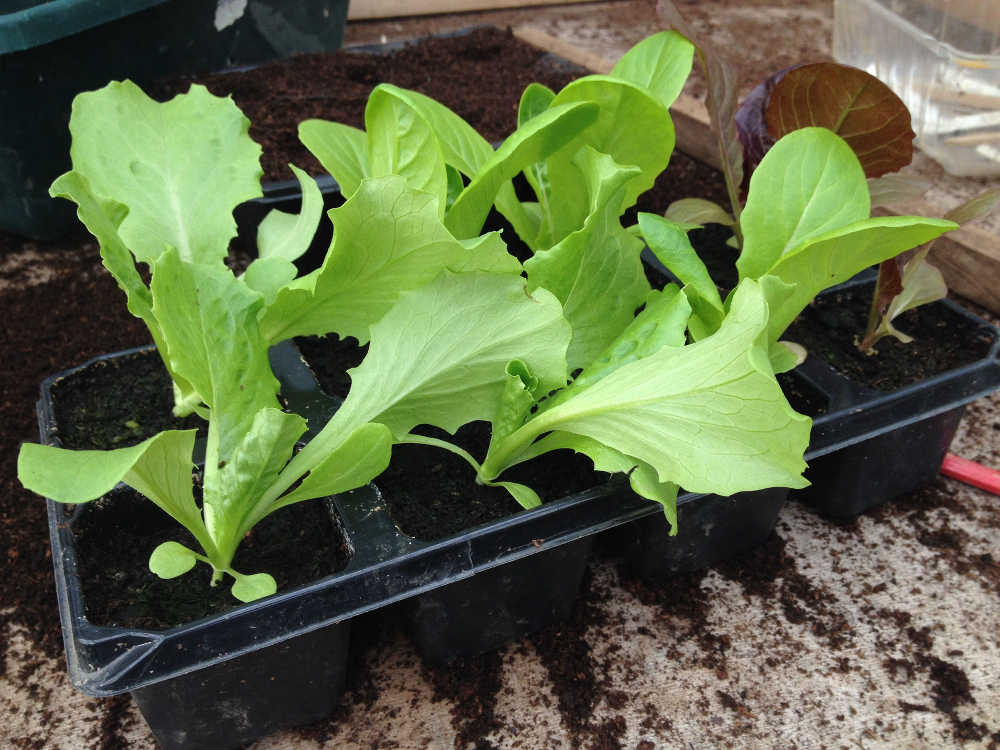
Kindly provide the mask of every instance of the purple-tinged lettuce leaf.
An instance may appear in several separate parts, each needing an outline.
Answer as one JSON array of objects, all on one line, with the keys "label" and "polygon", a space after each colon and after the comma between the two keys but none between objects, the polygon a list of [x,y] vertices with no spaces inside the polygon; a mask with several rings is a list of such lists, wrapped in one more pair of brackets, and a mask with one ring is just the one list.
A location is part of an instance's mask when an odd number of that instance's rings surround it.
[{"label": "purple-tinged lettuce leaf", "polygon": [[[857,347],[863,351],[869,351],[880,338],[890,335],[907,344],[912,338],[895,328],[892,324],[897,317],[908,310],[944,298],[947,294],[947,286],[941,273],[927,258],[934,244],[933,240],[893,267],[883,263],[880,267],[875,296],[864,337]],[[1000,188],[992,188],[957,206],[946,213],[944,218],[961,226],[973,222],[990,214],[1000,203]]]},{"label": "purple-tinged lettuce leaf", "polygon": [[775,84],[768,98],[765,111],[768,135],[775,140],[799,128],[810,126],[826,127],[841,136],[856,153],[867,177],[876,177],[899,170],[912,160],[914,135],[906,106],[894,92],[877,78],[859,69],[830,62],[823,62],[804,65],[787,71]]},{"label": "purple-tinged lettuce leaf", "polygon": [[765,111],[773,88],[790,69],[789,68],[772,75],[753,89],[736,111],[734,120],[743,150],[744,181],[748,180],[754,170],[777,139],[768,132],[765,116]]},{"label": "purple-tinged lettuce leaf", "polygon": [[740,220],[742,205],[739,192],[743,179],[743,148],[735,125],[736,101],[736,75],[734,66],[722,55],[704,40],[700,39],[675,6],[670,0],[659,0],[656,10],[666,23],[693,43],[707,83],[706,107],[718,142],[720,161],[725,179],[735,222],[734,229],[738,242],[742,243]]}]

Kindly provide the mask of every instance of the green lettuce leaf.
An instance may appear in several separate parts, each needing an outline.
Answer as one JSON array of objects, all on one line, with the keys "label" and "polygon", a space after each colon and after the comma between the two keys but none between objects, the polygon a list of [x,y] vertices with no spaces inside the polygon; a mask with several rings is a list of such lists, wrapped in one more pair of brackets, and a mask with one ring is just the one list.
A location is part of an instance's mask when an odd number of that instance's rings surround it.
[{"label": "green lettuce leaf", "polygon": [[563,305],[564,314],[573,328],[573,338],[567,358],[571,370],[585,366],[604,350],[633,319],[635,310],[640,307],[650,289],[641,260],[642,242],[623,229],[619,219],[624,187],[638,173],[638,168],[620,166],[610,157],[585,146],[576,157],[589,186],[589,214],[582,227],[551,248],[537,253],[524,264],[531,291],[541,286],[553,293]]},{"label": "green lettuce leaf", "polygon": [[517,129],[475,174],[466,188],[454,203],[444,221],[456,237],[465,238],[477,236],[498,194],[514,177],[531,164],[545,159],[561,150],[594,122],[598,114],[597,108],[592,102],[578,101],[563,105],[555,104]]},{"label": "green lettuce leaf", "polygon": [[343,338],[353,336],[363,343],[369,340],[371,327],[397,300],[401,292],[426,284],[445,268],[478,269],[517,274],[521,268],[496,233],[465,243],[456,240],[440,222],[438,202],[431,194],[411,189],[402,177],[392,176],[365,180],[343,206],[328,212],[335,227],[333,242],[321,268],[288,284],[264,312],[260,326],[271,344],[299,335],[336,333]]},{"label": "green lettuce leaf", "polygon": [[792,411],[774,377],[767,357],[767,306],[758,284],[745,280],[737,289],[724,322],[717,333],[687,347],[662,347],[653,355],[629,362],[586,387],[567,386],[566,393],[573,394],[552,408],[538,413],[504,441],[481,465],[481,479],[493,480],[512,458],[517,459],[536,438],[555,430],[581,435],[653,467],[658,484],[673,483],[692,491],[729,494],[775,486],[803,487],[808,483],[800,476],[806,465],[801,458],[808,443],[811,420]]},{"label": "green lettuce leaf", "polygon": [[610,76],[639,85],[657,96],[663,105],[669,108],[680,94],[693,66],[694,45],[683,36],[675,31],[662,31],[646,38],[635,45],[621,57],[612,70]]},{"label": "green lettuce leaf", "polygon": [[355,430],[340,446],[325,457],[303,480],[295,489],[284,495],[270,507],[269,512],[300,501],[341,493],[362,486],[379,475],[389,465],[392,443],[392,434],[386,426],[376,423],[366,423]]},{"label": "green lettuce leaf", "polygon": [[323,213],[323,197],[318,185],[307,173],[293,165],[289,166],[298,181],[302,192],[300,214],[291,214],[275,209],[268,213],[258,226],[257,240],[259,259],[278,258],[293,262],[307,251],[315,234]]},{"label": "green lettuce leaf", "polygon": [[405,99],[396,95],[397,89],[379,84],[370,94],[365,112],[369,169],[372,177],[395,175],[403,176],[411,188],[428,192],[437,199],[439,217],[443,217],[448,191],[448,182],[443,153],[438,138],[429,124]]},{"label": "green lettuce leaf", "polygon": [[674,129],[668,110],[654,94],[639,85],[607,76],[592,75],[578,79],[561,90],[552,102],[552,108],[571,103],[589,102],[600,106],[597,120],[564,149],[549,157],[545,166],[548,189],[538,196],[544,212],[541,230],[537,238],[522,237],[535,251],[549,247],[582,226],[587,216],[587,179],[574,159],[579,149],[586,145],[613,158],[618,164],[638,166],[640,170],[626,185],[619,214],[634,203],[638,195],[650,188],[659,174],[666,168],[675,143]]},{"label": "green lettuce leaf", "polygon": [[810,127],[791,132],[773,146],[752,175],[746,205],[741,216],[744,244],[737,266],[741,278],[761,278],[786,254],[813,238],[869,217],[870,205],[865,174],[851,148],[839,137],[824,128]]},{"label": "green lettuce leaf", "polygon": [[260,147],[248,137],[249,122],[229,98],[217,98],[200,85],[192,85],[190,91],[162,104],[153,100],[131,81],[112,82],[98,91],[80,93],[74,100],[70,126],[73,138],[71,152],[73,170],[86,176],[95,194],[114,200],[130,208],[119,229],[122,240],[140,261],[153,262],[168,246],[176,249],[183,261],[209,263],[225,258],[230,240],[237,233],[232,211],[240,203],[261,195]]},{"label": "green lettuce leaf", "polygon": [[788,326],[820,291],[850,278],[858,272],[911,248],[929,241],[954,228],[955,224],[946,220],[903,216],[866,219],[809,240],[782,258],[767,273],[793,286],[792,294],[784,295],[779,303],[769,298],[771,304],[770,339],[776,342]]},{"label": "green lettuce leaf", "polygon": [[18,479],[25,488],[58,502],[77,504],[99,499],[122,481],[137,490],[187,528],[210,555],[214,552],[214,545],[205,527],[193,496],[192,473],[194,466],[192,456],[196,430],[162,432],[134,446],[107,451],[66,449],[29,443],[22,445],[18,457]]},{"label": "green lettuce leaf", "polygon": [[300,123],[298,127],[298,138],[317,159],[323,167],[337,182],[344,197],[350,198],[364,179],[371,176],[371,169],[368,156],[368,138],[364,131],[341,123],[310,119]]},{"label": "green lettuce leaf", "polygon": [[276,408],[263,408],[253,415],[252,421],[242,438],[217,470],[205,472],[203,503],[205,523],[218,549],[234,551],[243,537],[263,516],[254,515],[258,500],[273,483],[291,457],[296,442],[306,430],[306,421],[298,415],[285,413]]},{"label": "green lettuce leaf", "polygon": [[376,421],[386,425],[399,437],[418,424],[431,424],[452,433],[468,421],[496,419],[496,410],[508,378],[508,363],[520,359],[536,379],[541,393],[566,384],[565,354],[570,333],[557,300],[543,288],[528,295],[522,278],[502,274],[445,272],[426,287],[402,295],[399,302],[373,327],[369,353],[360,366],[350,371],[352,382],[351,392],[330,423],[361,414],[360,422]]},{"label": "green lettuce leaf", "polygon": [[724,315],[724,306],[717,288],[712,280],[704,263],[698,256],[691,244],[685,229],[672,221],[656,215],[640,212],[638,216],[638,225],[647,244],[658,260],[684,284],[683,289],[693,309],[693,315],[689,324],[693,340],[699,340],[718,330]]},{"label": "green lettuce leaf", "polygon": [[261,335],[257,319],[263,304],[262,297],[233,276],[228,268],[183,262],[176,251],[171,249],[161,255],[154,266],[152,285],[154,312],[162,324],[164,349],[160,354],[170,362],[171,369],[191,384],[204,403],[213,410],[209,428],[209,457],[217,449],[219,458],[226,460],[248,431],[258,411],[268,407],[277,408],[278,382],[271,371],[267,353],[268,345]]}]

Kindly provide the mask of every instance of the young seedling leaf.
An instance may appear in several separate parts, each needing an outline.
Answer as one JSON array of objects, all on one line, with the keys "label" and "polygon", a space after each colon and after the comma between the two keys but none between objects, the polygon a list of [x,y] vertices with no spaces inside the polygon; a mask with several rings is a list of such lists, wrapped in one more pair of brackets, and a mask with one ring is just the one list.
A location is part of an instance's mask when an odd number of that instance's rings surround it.
[{"label": "young seedling leaf", "polygon": [[281,290],[296,278],[298,271],[293,262],[280,257],[271,257],[267,258],[258,258],[251,263],[241,278],[248,288],[260,293],[264,299],[265,306],[272,304]]},{"label": "young seedling leaf", "polygon": [[[174,383],[177,404],[182,405],[189,401],[196,406],[200,401],[192,385],[171,367],[170,363],[164,355],[166,348],[159,322],[154,314],[152,294],[139,273],[132,255],[119,234],[119,226],[129,211],[126,205],[95,195],[86,177],[72,170],[58,178],[51,187],[50,192],[53,196],[66,198],[78,204],[78,217],[98,241],[103,263],[125,293],[128,310],[145,323]],[[182,406],[177,411],[178,416],[185,416],[193,411]]]},{"label": "young seedling leaf", "polygon": [[804,487],[802,455],[808,442],[811,420],[791,410],[770,368],[765,335],[768,311],[762,292],[756,282],[743,281],[736,290],[720,331],[702,341],[683,347],[662,347],[653,355],[626,364],[587,387],[568,386],[564,392],[573,394],[552,408],[538,413],[494,450],[481,465],[481,477],[491,479],[520,456],[535,439],[553,430],[586,436],[615,451],[651,465],[659,483],[676,483],[692,491],[725,494],[773,486]]},{"label": "young seedling leaf", "polygon": [[260,147],[248,136],[249,122],[229,98],[217,98],[200,85],[192,85],[190,91],[162,104],[153,100],[131,81],[112,82],[98,91],[85,92],[75,97],[70,124],[73,140],[71,151],[74,171],[86,175],[95,194],[118,201],[130,208],[119,229],[124,244],[143,262],[152,262],[169,246],[176,249],[183,261],[209,263],[220,261],[226,256],[230,239],[237,233],[232,211],[240,203],[261,195]]},{"label": "young seedling leaf", "polygon": [[950,210],[945,214],[944,218],[962,225],[984,218],[994,211],[1000,203],[1000,188],[991,188]]},{"label": "young seedling leaf", "polygon": [[860,69],[831,62],[822,62],[803,65],[786,71],[776,83],[767,100],[765,118],[769,136],[776,140],[799,128],[814,126],[828,128],[841,136],[856,153],[867,177],[876,177],[899,170],[912,160],[914,132],[911,127],[909,112],[902,100],[880,80]]},{"label": "young seedling leaf", "polygon": [[[533,118],[542,114],[550,107],[555,96],[555,92],[540,83],[531,83],[525,89],[519,102],[518,117],[518,128],[522,127]],[[538,203],[533,204],[534,209],[538,209],[538,217],[535,221],[521,202],[515,199],[512,205],[509,200],[497,200],[498,208],[511,222],[516,232],[528,242],[538,235],[542,208]],[[543,212],[547,213],[552,209],[547,204],[551,191],[545,161],[540,161],[529,165],[524,170],[524,175],[538,199],[546,204]]]},{"label": "young seedling leaf", "polygon": [[120,482],[124,482],[142,494],[188,529],[210,555],[215,548],[206,531],[193,496],[192,477],[195,430],[162,432],[134,446],[107,451],[85,450],[78,451],[27,443],[21,446],[18,458],[18,478],[25,488],[58,502],[75,504],[92,501],[108,493]]},{"label": "young seedling leaf", "polygon": [[685,344],[685,332],[691,313],[691,306],[687,298],[676,285],[669,285],[662,290],[653,290],[648,293],[643,309],[603,352],[590,363],[574,380],[574,388],[583,388],[596,382],[626,364],[652,355],[664,347],[679,347]]},{"label": "young seedling leaf", "polygon": [[362,486],[378,476],[389,465],[392,443],[392,434],[386,426],[378,423],[366,423],[354,431],[337,449],[332,452],[306,476],[298,487],[283,496],[270,508],[269,512],[300,501],[337,494]]},{"label": "young seedling leaf", "polygon": [[555,101],[551,107],[528,122],[509,136],[489,160],[480,167],[465,190],[453,204],[444,222],[456,237],[461,239],[478,236],[489,211],[502,187],[528,166],[562,152],[583,131],[593,125],[598,115],[598,107],[591,101],[571,101],[566,103]]},{"label": "young seedling leaf", "polygon": [[497,486],[506,489],[517,502],[525,509],[530,509],[541,506],[542,502],[538,494],[531,488],[526,485],[520,483],[505,481],[498,481],[489,483],[492,486]]},{"label": "young seedling leaf", "polygon": [[875,340],[890,334],[905,344],[914,340],[893,326],[893,322],[901,314],[911,309],[945,298],[948,290],[940,270],[925,260],[917,264],[913,271],[905,276],[899,292],[887,306],[876,333]]},{"label": "young seedling leaf", "polygon": [[[904,261],[885,262],[881,265],[874,299],[865,334],[858,346],[862,351],[871,352],[876,342],[890,334],[906,344],[913,339],[895,328],[891,323],[903,312],[943,298],[947,295],[947,286],[939,270],[926,260],[935,242],[931,241]],[[961,226],[987,216],[1000,202],[1000,188],[992,188],[952,209],[943,217]]]},{"label": "young seedling leaf", "polygon": [[922,199],[931,186],[930,181],[917,175],[905,174],[887,174],[880,177],[867,179],[872,208],[905,204]]},{"label": "young seedling leaf", "polygon": [[331,174],[338,184],[343,197],[350,198],[364,179],[372,175],[368,156],[368,138],[364,131],[341,123],[310,119],[300,123],[298,127],[298,138],[316,158],[327,172]]},{"label": "young seedling leaf", "polygon": [[521,359],[538,381],[539,392],[547,392],[566,383],[565,355],[571,332],[553,295],[542,288],[528,295],[522,278],[505,274],[445,272],[426,287],[401,295],[400,299],[373,328],[369,352],[360,366],[351,371],[352,387],[346,400],[323,431],[342,433],[344,426],[374,421],[387,425],[396,437],[407,434],[416,424],[431,424],[452,433],[464,424],[476,420],[495,420],[500,399],[508,380],[508,363]]},{"label": "young seedling leaf", "polygon": [[215,411],[211,423],[209,452],[216,448],[225,460],[250,428],[256,414],[262,408],[277,407],[278,382],[272,373],[267,354],[267,344],[259,332],[258,317],[263,305],[263,297],[235,278],[229,268],[183,262],[176,251],[170,250],[163,253],[154,266],[152,285],[155,315],[163,324],[165,346],[172,370],[190,382],[205,404]]},{"label": "young seedling leaf", "polygon": [[259,259],[280,258],[292,262],[307,252],[323,214],[323,199],[321,191],[315,181],[304,171],[290,164],[290,168],[299,182],[302,194],[300,214],[291,214],[274,209],[263,219],[258,227],[257,241],[259,254]]},{"label": "young seedling leaf", "polygon": [[462,118],[444,105],[421,93],[387,84],[380,84],[379,88],[407,105],[424,119],[437,138],[446,163],[471,179],[495,153],[490,143]]},{"label": "young seedling leaf", "polygon": [[771,306],[769,336],[775,342],[784,331],[819,291],[846,280],[860,271],[907,250],[927,242],[956,227],[954,223],[943,220],[918,217],[883,217],[864,220],[809,240],[773,266],[768,272],[792,285],[795,291],[779,306]]},{"label": "young seedling leaf", "polygon": [[551,195],[538,197],[544,213],[540,236],[533,241],[527,240],[535,251],[550,247],[582,226],[589,213],[588,179],[576,157],[582,147],[589,146],[598,152],[606,154],[620,165],[636,165],[640,170],[625,186],[619,215],[635,203],[637,197],[652,186],[656,178],[667,166],[675,144],[675,135],[672,121],[666,108],[654,94],[639,85],[608,76],[591,75],[578,79],[562,89],[553,100],[553,107],[575,103],[589,103],[600,106],[597,118],[571,145],[550,157],[545,165]]},{"label": "young seedling leaf", "polygon": [[290,459],[297,441],[306,430],[306,422],[302,417],[273,408],[262,408],[254,416],[241,441],[227,454],[222,455],[224,460],[217,470],[205,472],[203,510],[206,526],[220,552],[229,553],[234,552],[245,534],[263,517],[257,514],[258,500],[273,483],[281,470]]},{"label": "young seedling leaf", "polygon": [[724,308],[720,295],[705,266],[690,243],[687,233],[682,227],[668,219],[640,211],[638,215],[638,224],[645,240],[657,259],[684,284],[684,291],[694,312],[689,323],[693,339],[699,340],[718,330],[724,315]]},{"label": "young seedling leaf", "polygon": [[439,140],[428,122],[404,98],[397,95],[398,89],[379,84],[370,94],[365,112],[369,167],[372,178],[400,174],[411,188],[427,192],[436,198],[440,217],[444,216],[448,187],[444,156]]},{"label": "young seedling leaf", "polygon": [[436,198],[424,192],[411,189],[402,177],[392,176],[364,181],[344,205],[328,212],[335,227],[333,242],[321,268],[288,284],[262,315],[261,329],[272,344],[299,335],[336,333],[343,338],[354,336],[362,344],[369,340],[371,326],[382,317],[404,291],[422,286],[446,268],[478,268],[517,275],[521,268],[497,234],[486,235],[468,245],[456,240],[440,221]]},{"label": "young seedling leaf", "polygon": [[119,233],[120,226],[129,212],[128,206],[116,201],[96,195],[92,189],[89,180],[79,172],[71,171],[62,175],[53,182],[49,193],[54,197],[63,197],[78,204],[77,216],[98,241],[103,263],[125,293],[129,311],[147,324],[156,339],[160,334],[158,325],[152,310],[152,297],[136,266],[132,255]]},{"label": "young seedling leaf", "polygon": [[708,223],[714,223],[729,226],[734,226],[734,219],[725,209],[715,202],[699,198],[686,198],[674,201],[669,205],[664,213],[664,218],[677,224],[689,226],[695,228]]},{"label": "young seedling leaf", "polygon": [[785,255],[812,238],[846,225],[869,218],[870,206],[864,174],[854,153],[844,141],[826,128],[811,127],[794,131],[781,140],[769,151],[751,178],[748,199],[741,220],[745,242],[737,264],[741,278],[760,278]]},{"label": "young seedling leaf", "polygon": [[189,571],[195,566],[199,559],[196,553],[178,542],[168,541],[162,543],[155,548],[151,554],[148,563],[149,570],[162,579],[170,579],[178,577]]},{"label": "young seedling leaf", "polygon": [[522,426],[532,408],[542,394],[538,394],[538,380],[522,360],[512,360],[506,366],[506,377],[496,413],[492,424],[491,445],[502,440]]},{"label": "young seedling leaf", "polygon": [[530,83],[523,92],[519,102],[518,115],[518,127],[525,125],[528,121],[541,114],[550,107],[556,93],[541,83]]},{"label": "young seedling leaf", "polygon": [[639,42],[623,55],[612,69],[611,76],[636,84],[653,92],[665,107],[669,108],[680,94],[693,66],[694,45],[677,31],[663,31],[652,35]]},{"label": "young seedling leaf", "polygon": [[[578,152],[576,161],[587,183],[589,198],[588,216],[580,229],[568,235],[551,248],[537,253],[524,264],[530,290],[542,287],[555,294],[562,304],[565,317],[573,327],[573,338],[567,357],[570,370],[586,366],[632,321],[635,311],[642,303],[650,288],[641,261],[642,242],[623,229],[619,219],[625,187],[638,172],[638,168],[619,165],[609,156],[585,147]],[[601,299],[603,304],[595,305],[594,299]]]},{"label": "young seedling leaf", "polygon": [[239,574],[230,570],[229,572],[234,576],[235,581],[231,589],[233,596],[243,602],[251,602],[274,594],[278,588],[273,577],[265,573],[261,573],[250,575]]}]

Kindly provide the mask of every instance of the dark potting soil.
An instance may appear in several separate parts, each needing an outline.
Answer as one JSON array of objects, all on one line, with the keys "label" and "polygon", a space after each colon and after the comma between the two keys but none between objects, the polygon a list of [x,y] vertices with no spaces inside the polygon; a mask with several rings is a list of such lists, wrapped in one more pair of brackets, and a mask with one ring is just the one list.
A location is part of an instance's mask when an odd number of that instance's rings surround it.
[{"label": "dark potting soil", "polygon": [[367,345],[360,345],[352,336],[342,340],[334,334],[325,337],[313,336],[296,337],[295,342],[314,375],[322,391],[330,396],[345,398],[350,388],[351,380],[346,371],[359,365],[367,353]]},{"label": "dark potting soil", "polygon": [[[394,445],[390,467],[374,480],[381,493],[394,520],[403,533],[425,540],[440,539],[484,523],[498,520],[523,510],[504,488],[476,484],[474,469],[459,456],[438,447],[414,444]],[[594,471],[592,462],[581,454],[561,449],[511,468],[497,479],[526,484],[538,493],[543,502],[554,500],[603,484],[608,480],[609,474]],[[480,460],[485,456],[490,438],[490,425],[485,422],[474,422],[460,428],[454,437],[433,428],[421,428],[422,432],[458,445]]]},{"label": "dark potting soil", "polygon": [[[165,581],[148,570],[148,555],[163,541],[178,541],[193,549],[200,549],[191,535],[152,503],[129,489],[121,489],[87,506],[78,508],[72,527],[87,620],[95,624],[144,629],[164,629],[227,611],[241,605],[229,592],[232,581],[228,577],[217,586],[210,586],[210,567],[200,563],[183,576]],[[291,505],[263,519],[242,541],[231,566],[242,573],[268,572],[274,577],[281,592],[337,572],[350,560],[347,544],[326,502],[314,501]]]},{"label": "dark potting soil", "polygon": [[55,422],[61,426],[57,436],[62,446],[71,449],[106,450],[134,445],[164,430],[171,429],[200,429],[203,435],[206,429],[204,421],[193,415],[186,418],[175,418],[172,413],[174,399],[171,380],[157,352],[149,350],[135,353],[128,357],[102,360],[68,378],[61,379],[53,385],[51,392]]},{"label": "dark potting soil", "polygon": [[786,331],[783,338],[803,345],[812,356],[819,356],[855,382],[881,391],[890,391],[979,360],[988,354],[994,340],[993,334],[942,304],[924,305],[902,314],[894,325],[915,339],[906,345],[893,337],[885,337],[875,345],[876,354],[870,355],[859,351],[854,342],[864,333],[870,302],[870,287],[862,287],[867,290],[845,290],[822,296],[813,302]]}]

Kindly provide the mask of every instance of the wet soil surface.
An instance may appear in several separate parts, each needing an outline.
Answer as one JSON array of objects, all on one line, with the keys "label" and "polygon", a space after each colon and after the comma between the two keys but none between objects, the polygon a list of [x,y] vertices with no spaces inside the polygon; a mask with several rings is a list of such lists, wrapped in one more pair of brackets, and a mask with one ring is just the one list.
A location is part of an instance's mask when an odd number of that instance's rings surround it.
[{"label": "wet soil surface", "polygon": [[891,391],[938,374],[970,364],[988,357],[996,339],[994,332],[942,303],[931,303],[903,313],[894,323],[896,328],[914,339],[906,344],[891,336],[876,342],[874,354],[862,352],[855,343],[865,329],[871,298],[871,285],[857,289],[826,294],[815,300],[789,328],[783,338],[801,344],[812,355],[821,357],[854,382],[879,390]]}]

